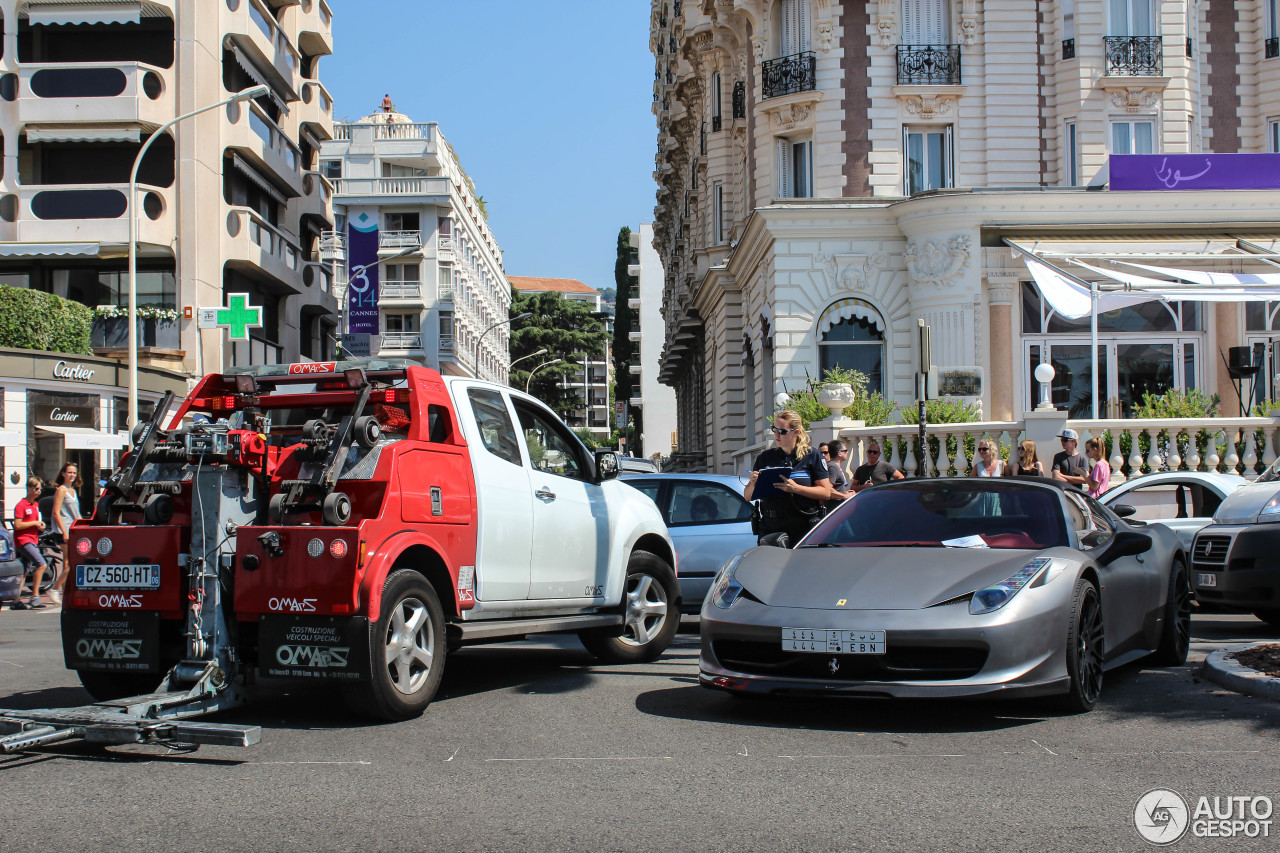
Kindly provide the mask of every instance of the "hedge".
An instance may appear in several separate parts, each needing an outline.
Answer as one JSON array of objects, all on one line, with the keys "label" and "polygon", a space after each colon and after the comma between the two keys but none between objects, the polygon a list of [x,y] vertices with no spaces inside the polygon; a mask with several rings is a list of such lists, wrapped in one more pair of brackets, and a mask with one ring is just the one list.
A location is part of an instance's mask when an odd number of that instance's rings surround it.
[{"label": "hedge", "polygon": [[93,310],[87,306],[46,292],[0,285],[0,347],[89,355]]}]

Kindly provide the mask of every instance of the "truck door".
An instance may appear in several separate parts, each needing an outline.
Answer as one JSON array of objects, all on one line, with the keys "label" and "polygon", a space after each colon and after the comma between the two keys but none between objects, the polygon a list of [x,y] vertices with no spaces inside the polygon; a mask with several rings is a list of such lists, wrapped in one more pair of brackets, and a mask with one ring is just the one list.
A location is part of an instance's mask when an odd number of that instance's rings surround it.
[{"label": "truck door", "polygon": [[529,594],[530,572],[530,544],[534,535],[533,501],[527,472],[521,456],[520,441],[504,396],[497,390],[479,387],[467,388],[467,400],[475,430],[469,441],[476,449],[471,455],[476,483],[478,528],[476,566],[476,596],[481,601],[525,600]]},{"label": "truck door", "polygon": [[581,445],[558,418],[549,411],[526,400],[513,399],[530,462],[529,477],[534,519],[529,599],[567,599],[600,596],[607,569],[610,525],[604,496],[600,486],[592,481],[591,466]]}]

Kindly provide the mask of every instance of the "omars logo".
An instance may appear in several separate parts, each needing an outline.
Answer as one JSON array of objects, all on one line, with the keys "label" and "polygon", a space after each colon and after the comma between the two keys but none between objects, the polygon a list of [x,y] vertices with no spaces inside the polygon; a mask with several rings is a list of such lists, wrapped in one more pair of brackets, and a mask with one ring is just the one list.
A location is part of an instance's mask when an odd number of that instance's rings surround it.
[{"label": "omars logo", "polygon": [[105,608],[142,608],[142,596],[139,594],[123,595],[119,594],[99,595],[98,602],[98,606]]},{"label": "omars logo", "polygon": [[82,639],[77,642],[76,649],[78,655],[83,658],[92,659],[115,660],[138,659],[141,654],[142,640],[94,640]]},{"label": "omars logo", "polygon": [[315,612],[317,599],[313,598],[271,597],[268,602],[268,610],[280,612]]},{"label": "omars logo", "polygon": [[300,645],[282,645],[277,648],[276,659],[281,665],[320,668],[345,668],[348,664],[349,647],[339,647]]}]

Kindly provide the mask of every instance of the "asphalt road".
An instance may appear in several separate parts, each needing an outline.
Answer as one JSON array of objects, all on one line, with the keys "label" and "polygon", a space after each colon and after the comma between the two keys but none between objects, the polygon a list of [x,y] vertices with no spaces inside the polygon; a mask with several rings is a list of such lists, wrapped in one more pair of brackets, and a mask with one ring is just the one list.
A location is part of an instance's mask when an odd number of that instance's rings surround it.
[{"label": "asphalt road", "polygon": [[[1228,693],[1199,678],[1196,662],[1221,645],[1275,637],[1275,630],[1247,616],[1197,615],[1192,664],[1171,671],[1134,665],[1107,674],[1101,706],[1086,716],[1062,716],[1031,703],[879,702],[740,702],[696,686],[698,635],[682,634],[668,655],[650,666],[598,667],[573,639],[470,648],[451,656],[440,696],[421,719],[394,725],[365,725],[348,717],[339,702],[313,686],[290,690],[219,719],[263,725],[263,743],[246,750],[206,747],[187,755],[156,747],[59,747],[0,760],[0,850],[79,851],[387,850],[552,851],[1153,850],[1131,824],[1136,799],[1151,788],[1170,788],[1186,797],[1264,795],[1280,802],[1280,704]],[[0,613],[0,708],[72,706],[89,700],[72,673],[62,669],[56,613]],[[1277,848],[1280,840],[1198,839],[1186,836],[1173,849],[1223,851]]]}]

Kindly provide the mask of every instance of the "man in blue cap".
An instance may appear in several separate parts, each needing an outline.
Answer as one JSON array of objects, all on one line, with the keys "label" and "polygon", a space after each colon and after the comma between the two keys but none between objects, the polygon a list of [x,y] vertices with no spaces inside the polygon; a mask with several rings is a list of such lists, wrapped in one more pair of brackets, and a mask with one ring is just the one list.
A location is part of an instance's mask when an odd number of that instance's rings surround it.
[{"label": "man in blue cap", "polygon": [[1052,477],[1057,480],[1083,488],[1088,481],[1089,466],[1087,458],[1078,452],[1078,432],[1065,427],[1059,435],[1063,450],[1054,455],[1051,467]]}]

